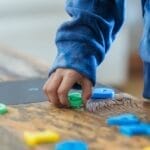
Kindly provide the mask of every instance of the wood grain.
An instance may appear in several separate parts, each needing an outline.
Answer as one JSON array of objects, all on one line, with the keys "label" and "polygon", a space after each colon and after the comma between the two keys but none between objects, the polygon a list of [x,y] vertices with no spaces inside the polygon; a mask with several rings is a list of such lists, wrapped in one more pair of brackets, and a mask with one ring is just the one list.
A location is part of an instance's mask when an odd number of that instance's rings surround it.
[{"label": "wood grain", "polygon": [[[142,120],[146,121],[150,121],[150,107],[147,103],[146,105],[133,99],[135,105],[129,107],[124,105],[125,108],[121,112],[118,106],[114,106],[108,109],[104,109],[99,112],[100,113],[96,112],[96,114],[87,112],[85,109],[78,110],[64,109],[60,109],[55,107],[51,104],[47,102],[33,104],[13,106],[9,106],[9,113],[1,117],[0,126],[0,136],[2,140],[0,144],[4,147],[9,146],[5,149],[7,150],[11,149],[20,150],[20,146],[23,149],[29,149],[24,143],[23,136],[23,131],[39,131],[48,129],[53,130],[57,132],[61,135],[62,140],[73,139],[79,139],[84,140],[88,143],[91,150],[109,149],[112,147],[117,150],[121,149],[126,150],[130,149],[133,150],[141,150],[144,146],[148,146],[150,143],[149,139],[145,137],[138,137],[128,138],[121,135],[117,132],[117,128],[113,127],[108,127],[105,122],[106,118],[111,115],[119,114],[125,112],[133,112],[139,116]],[[34,148],[39,149],[47,150],[54,146],[50,144],[39,147]]]},{"label": "wood grain", "polygon": [[[150,121],[150,103],[144,103],[140,100],[133,97],[126,93],[118,92],[116,96],[116,102],[110,102],[100,107],[98,104],[93,104],[95,108],[93,112],[88,112],[86,108],[83,108],[79,110],[65,109],[58,109],[48,102],[37,103],[24,105],[9,106],[9,111],[6,115],[0,116],[0,150],[31,150],[24,142],[23,135],[24,131],[40,131],[49,129],[57,132],[61,135],[61,140],[74,139],[79,139],[83,140],[87,142],[90,150],[106,150],[110,149],[117,150],[142,150],[146,146],[150,146],[150,139],[147,137],[135,137],[131,138],[125,137],[119,134],[116,127],[108,127],[105,122],[108,116],[116,115],[122,113],[129,112],[137,114],[143,121]],[[35,147],[34,150],[53,150],[55,145],[51,144],[46,144]],[[8,80],[11,79],[12,75],[8,73],[7,76]],[[90,107],[92,102],[89,102]]]}]

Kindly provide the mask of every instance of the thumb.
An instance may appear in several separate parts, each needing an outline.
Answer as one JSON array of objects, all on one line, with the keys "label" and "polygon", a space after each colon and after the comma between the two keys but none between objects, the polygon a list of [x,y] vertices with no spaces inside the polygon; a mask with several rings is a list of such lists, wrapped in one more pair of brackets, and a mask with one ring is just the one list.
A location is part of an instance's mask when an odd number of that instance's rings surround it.
[{"label": "thumb", "polygon": [[82,97],[85,103],[91,96],[92,92],[92,84],[90,80],[86,79],[85,78],[82,82]]}]

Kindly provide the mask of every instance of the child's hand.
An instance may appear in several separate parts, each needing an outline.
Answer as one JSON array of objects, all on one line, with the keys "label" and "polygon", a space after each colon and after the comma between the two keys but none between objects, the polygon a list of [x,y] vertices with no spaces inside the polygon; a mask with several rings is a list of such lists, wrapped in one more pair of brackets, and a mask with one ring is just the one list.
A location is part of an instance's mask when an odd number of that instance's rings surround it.
[{"label": "child's hand", "polygon": [[50,77],[47,81],[43,87],[43,89],[49,100],[51,102],[55,105],[59,107],[66,106],[68,106],[68,93],[69,91],[75,83],[81,84],[83,92],[82,97],[84,101],[85,102],[91,95],[92,88],[92,84],[91,81],[84,76],[74,70],[70,69],[58,69],[53,73],[52,73]]}]

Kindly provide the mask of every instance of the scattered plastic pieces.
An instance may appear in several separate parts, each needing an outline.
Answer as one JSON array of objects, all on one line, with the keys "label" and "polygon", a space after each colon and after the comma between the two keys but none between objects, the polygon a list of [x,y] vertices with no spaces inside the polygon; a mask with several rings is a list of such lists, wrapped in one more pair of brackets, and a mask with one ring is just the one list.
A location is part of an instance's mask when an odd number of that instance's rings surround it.
[{"label": "scattered plastic pieces", "polygon": [[1,103],[0,104],[0,115],[2,115],[8,112],[7,106]]},{"label": "scattered plastic pieces", "polygon": [[117,116],[109,117],[106,121],[107,124],[111,126],[118,125],[116,126],[124,125],[128,125],[139,124],[140,122],[140,118],[139,118],[135,115],[134,114],[126,113],[127,114],[122,114]]},{"label": "scattered plastic pieces", "polygon": [[119,132],[123,135],[130,137],[133,136],[142,135],[146,136],[150,136],[150,124],[146,123],[142,123],[133,125],[125,126],[120,126],[119,128]]},{"label": "scattered plastic pieces", "polygon": [[95,88],[92,93],[92,97],[90,98],[95,99],[107,99],[114,98],[115,94],[115,91],[113,89],[107,88]]},{"label": "scattered plastic pieces", "polygon": [[63,141],[59,143],[58,142],[55,146],[55,150],[88,150],[88,146],[84,141],[74,140],[70,140],[66,141]]},{"label": "scattered plastic pieces", "polygon": [[59,134],[58,134],[55,132],[47,130],[48,131],[33,132],[26,132],[24,133],[24,137],[25,141],[28,146],[35,146],[39,144],[48,143],[52,143],[56,142],[60,140],[60,138]]},{"label": "scattered plastic pieces", "polygon": [[83,106],[83,102],[81,93],[76,92],[72,92],[68,94],[68,99],[70,107],[76,109],[81,108]]}]

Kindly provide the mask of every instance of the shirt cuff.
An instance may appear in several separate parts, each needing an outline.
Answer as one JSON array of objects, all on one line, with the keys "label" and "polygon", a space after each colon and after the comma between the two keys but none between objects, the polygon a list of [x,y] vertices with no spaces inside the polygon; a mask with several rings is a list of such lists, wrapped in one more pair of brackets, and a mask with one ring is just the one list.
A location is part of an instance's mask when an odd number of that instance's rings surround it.
[{"label": "shirt cuff", "polygon": [[52,66],[49,71],[49,76],[58,68],[63,68],[72,69],[80,73],[86,77],[95,85],[96,79],[96,68],[98,64],[97,65],[96,57],[93,55],[87,53],[82,51],[89,49],[89,47],[83,44],[74,44],[79,46],[72,47],[72,43],[71,46],[69,43],[69,46],[67,41],[66,44],[61,45],[61,44],[56,46],[58,46],[58,53]]}]

